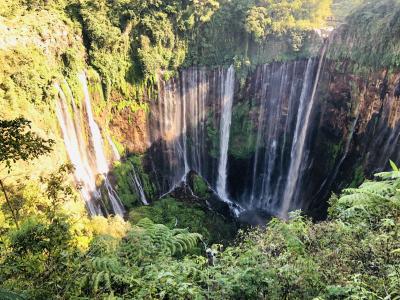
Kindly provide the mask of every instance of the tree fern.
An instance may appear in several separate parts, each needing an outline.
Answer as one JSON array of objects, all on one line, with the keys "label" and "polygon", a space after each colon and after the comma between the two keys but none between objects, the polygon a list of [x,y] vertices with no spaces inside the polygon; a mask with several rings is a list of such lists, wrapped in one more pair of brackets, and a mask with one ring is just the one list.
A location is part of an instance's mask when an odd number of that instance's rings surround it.
[{"label": "tree fern", "polygon": [[382,180],[378,181],[366,181],[358,188],[353,188],[345,189],[340,197],[334,201],[333,207],[330,211],[340,219],[355,222],[366,221],[370,224],[377,224],[384,213],[392,214],[395,210],[400,208],[400,194],[398,189],[400,180],[394,178],[397,176],[396,171],[377,174],[376,176]]},{"label": "tree fern", "polygon": [[116,257],[95,257],[91,263],[92,271],[89,275],[90,277],[89,282],[90,288],[94,294],[98,293],[100,290],[105,291],[112,291],[112,277],[119,274],[123,274],[125,270],[124,269]]},{"label": "tree fern", "polygon": [[[126,256],[137,261],[151,257],[155,253],[159,254],[162,253],[168,256],[181,255],[195,248],[198,242],[201,238],[201,235],[196,233],[190,233],[185,229],[175,229],[171,230],[163,224],[155,224],[149,219],[145,218],[140,221],[127,235],[122,246],[122,250]],[[132,245],[136,245],[133,248]]]}]

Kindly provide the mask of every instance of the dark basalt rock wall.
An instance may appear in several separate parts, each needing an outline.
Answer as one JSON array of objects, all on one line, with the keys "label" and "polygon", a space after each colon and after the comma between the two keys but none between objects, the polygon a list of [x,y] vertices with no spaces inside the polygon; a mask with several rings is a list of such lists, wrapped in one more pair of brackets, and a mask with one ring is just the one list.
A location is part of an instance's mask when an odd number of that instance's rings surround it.
[{"label": "dark basalt rock wall", "polygon": [[357,185],[363,176],[370,178],[374,173],[389,169],[389,159],[399,163],[400,110],[400,101],[395,95],[395,90],[400,78],[400,71],[389,74],[386,70],[372,73],[368,76],[354,75],[352,71],[352,65],[348,63],[340,63],[333,61],[326,61],[320,83],[318,97],[320,98],[317,110],[318,125],[315,129],[315,141],[310,153],[314,157],[308,180],[310,184],[306,197],[310,199],[306,207],[313,215],[318,216],[326,210],[326,200],[331,191],[338,191],[352,183]]}]

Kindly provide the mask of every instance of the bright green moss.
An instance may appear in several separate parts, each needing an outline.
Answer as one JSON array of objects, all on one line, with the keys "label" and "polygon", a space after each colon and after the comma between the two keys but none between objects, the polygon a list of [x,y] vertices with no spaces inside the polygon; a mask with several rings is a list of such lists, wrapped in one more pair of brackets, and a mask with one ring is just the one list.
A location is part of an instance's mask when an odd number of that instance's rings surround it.
[{"label": "bright green moss", "polygon": [[349,186],[349,188],[355,188],[359,186],[365,179],[364,171],[363,166],[360,165],[354,168],[353,179]]},{"label": "bright green moss", "polygon": [[245,159],[250,157],[254,153],[256,144],[256,131],[252,122],[250,118],[250,101],[245,101],[247,102],[240,103],[234,106],[233,110],[230,142],[229,153],[236,158],[241,159]]},{"label": "bright green moss", "polygon": [[113,173],[115,177],[116,181],[116,189],[121,200],[124,205],[128,210],[133,208],[140,204],[140,196],[134,191],[132,183],[130,177],[130,173],[133,169],[129,160],[126,162],[117,162],[114,164]]},{"label": "bright green moss", "polygon": [[194,174],[193,181],[193,190],[194,194],[202,198],[207,198],[209,195],[210,190],[207,184],[201,176],[195,175]]}]

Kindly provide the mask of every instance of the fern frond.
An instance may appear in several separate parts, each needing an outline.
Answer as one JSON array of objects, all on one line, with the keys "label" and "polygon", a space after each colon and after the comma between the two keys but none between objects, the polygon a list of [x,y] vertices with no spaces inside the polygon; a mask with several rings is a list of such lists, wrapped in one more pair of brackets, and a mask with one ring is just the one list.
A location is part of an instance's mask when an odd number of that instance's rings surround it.
[{"label": "fern frond", "polygon": [[391,179],[396,179],[400,178],[400,171],[394,171],[390,172],[381,172],[374,175],[377,179],[378,178],[386,180]]},{"label": "fern frond", "polygon": [[26,300],[26,298],[16,293],[3,289],[0,288],[0,299],[7,300]]}]

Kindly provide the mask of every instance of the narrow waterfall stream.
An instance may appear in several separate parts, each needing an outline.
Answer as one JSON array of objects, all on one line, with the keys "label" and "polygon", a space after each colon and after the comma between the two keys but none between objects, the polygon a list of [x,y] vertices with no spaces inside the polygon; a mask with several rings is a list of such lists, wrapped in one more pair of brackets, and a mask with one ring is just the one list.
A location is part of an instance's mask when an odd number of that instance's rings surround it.
[{"label": "narrow waterfall stream", "polygon": [[107,140],[110,146],[114,156],[114,158],[117,162],[118,161],[122,158],[121,157],[115,144],[112,140],[110,136],[108,134],[107,136]]},{"label": "narrow waterfall stream", "polygon": [[143,205],[149,205],[144,191],[143,186],[137,173],[135,166],[132,163],[132,172],[129,173],[129,175],[136,191],[138,194]]},{"label": "narrow waterfall stream", "polygon": [[221,98],[221,109],[220,134],[220,154],[218,171],[217,188],[217,192],[221,199],[227,202],[231,202],[227,193],[226,189],[227,173],[228,153],[230,133],[230,129],[232,117],[232,108],[233,104],[234,92],[235,74],[233,66],[228,69],[223,88],[223,95]]},{"label": "narrow waterfall stream", "polygon": [[78,75],[79,81],[83,90],[88,123],[90,128],[91,138],[95,154],[96,164],[98,174],[107,174],[109,171],[108,163],[103,149],[104,145],[100,130],[94,119],[91,104],[89,91],[88,89],[86,76],[83,72]]},{"label": "narrow waterfall stream", "polygon": [[97,124],[94,119],[91,104],[90,98],[90,94],[88,88],[86,76],[84,72],[77,75],[83,89],[86,109],[87,115],[91,136],[91,138],[95,152],[96,164],[98,174],[102,174],[104,177],[105,186],[107,190],[108,194],[114,213],[118,215],[123,216],[125,211],[124,210],[122,203],[110,182],[108,176],[109,171],[108,162],[105,155],[104,150],[104,144],[100,130]]}]

